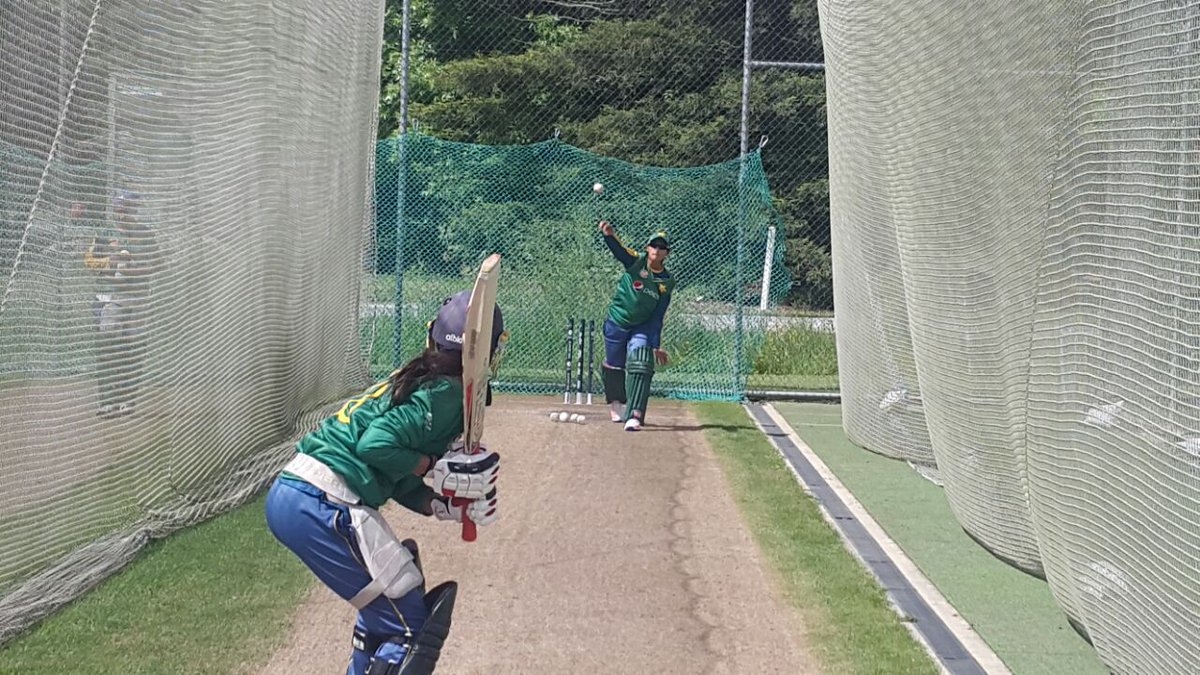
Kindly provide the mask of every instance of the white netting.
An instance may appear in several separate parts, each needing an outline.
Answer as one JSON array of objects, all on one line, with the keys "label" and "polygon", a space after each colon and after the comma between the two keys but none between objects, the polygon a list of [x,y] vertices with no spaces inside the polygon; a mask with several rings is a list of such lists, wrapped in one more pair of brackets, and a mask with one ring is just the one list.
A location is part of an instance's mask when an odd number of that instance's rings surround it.
[{"label": "white netting", "polygon": [[[865,4],[824,0],[821,6],[829,73],[835,273],[843,395],[867,400],[846,402],[846,429],[880,452],[909,441],[887,437],[889,412],[871,404],[881,395],[869,387],[889,365],[887,351],[851,347],[875,339],[880,314],[843,295],[895,296],[904,316],[885,315],[886,330],[909,333],[932,450],[952,507],[965,529],[996,554],[1048,579],[1055,596],[1115,673],[1191,673],[1200,659],[1200,436],[1200,66],[1200,4],[1178,0],[1082,2],[1031,0],[983,5],[965,0]],[[899,253],[880,264],[868,251],[893,248]]]},{"label": "white netting", "polygon": [[230,507],[253,493],[323,406],[364,383],[365,363],[358,332],[359,290],[371,220],[369,196],[383,6],[375,2],[232,3],[221,0],[7,2],[0,28],[0,287],[0,474],[0,641],[10,636],[126,561],[148,539]]},{"label": "white netting", "polygon": [[[872,55],[884,53],[879,41],[885,37],[870,14],[851,4],[822,6],[823,20],[846,28],[823,37],[827,64],[855,63],[855,67],[827,71],[827,90],[831,189],[836,185],[840,194],[873,196],[833,202],[840,223],[830,231],[833,250],[840,253],[835,288],[835,317],[841,387],[846,432],[854,442],[883,454],[931,467],[935,464],[925,421],[907,317],[907,310],[887,181],[890,107],[876,81],[886,70],[885,64],[875,61]],[[840,363],[851,364],[849,374]],[[835,114],[847,109],[855,114]]]}]

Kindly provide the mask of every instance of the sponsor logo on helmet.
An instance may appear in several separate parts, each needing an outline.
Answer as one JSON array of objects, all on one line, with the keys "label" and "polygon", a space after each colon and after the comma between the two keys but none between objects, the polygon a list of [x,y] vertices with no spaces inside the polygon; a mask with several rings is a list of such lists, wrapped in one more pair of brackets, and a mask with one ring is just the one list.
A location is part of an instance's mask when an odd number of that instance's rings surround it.
[{"label": "sponsor logo on helmet", "polygon": [[444,341],[462,345],[464,341],[462,335],[452,334],[444,334]]}]

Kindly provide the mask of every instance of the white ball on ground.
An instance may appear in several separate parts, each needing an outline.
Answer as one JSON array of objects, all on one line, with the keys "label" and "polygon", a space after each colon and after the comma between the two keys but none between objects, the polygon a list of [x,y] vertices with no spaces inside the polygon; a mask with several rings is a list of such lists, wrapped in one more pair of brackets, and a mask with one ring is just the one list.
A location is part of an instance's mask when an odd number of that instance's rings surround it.
[{"label": "white ball on ground", "polygon": [[569,414],[568,413],[564,411],[559,413],[558,420],[561,422],[567,422],[569,418]]},{"label": "white ball on ground", "polygon": [[549,415],[550,420],[553,422],[557,422],[559,416],[558,412],[551,412]]},{"label": "white ball on ground", "polygon": [[597,195],[603,194],[605,188],[602,183],[596,182],[593,186],[593,192]]},{"label": "white ball on ground", "polygon": [[576,422],[580,424],[584,423],[586,419],[585,415],[579,414],[581,415],[577,415],[577,417]]}]

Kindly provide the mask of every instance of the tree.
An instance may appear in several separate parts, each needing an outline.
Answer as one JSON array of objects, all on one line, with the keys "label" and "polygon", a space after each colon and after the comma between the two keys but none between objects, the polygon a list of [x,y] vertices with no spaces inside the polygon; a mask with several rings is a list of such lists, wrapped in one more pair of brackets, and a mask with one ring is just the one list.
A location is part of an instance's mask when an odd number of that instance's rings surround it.
[{"label": "tree", "polygon": [[[545,140],[559,130],[568,142],[606,156],[656,166],[699,166],[737,157],[740,120],[742,11],[721,0],[588,0],[521,2],[514,0],[419,0],[415,8],[412,114],[422,130],[443,139],[485,144],[527,144]],[[828,172],[823,76],[789,71],[756,71],[752,88],[751,139],[772,139],[762,158],[783,223],[785,242],[798,251],[786,259],[797,285],[791,298],[814,307],[828,308]],[[821,60],[820,39],[815,0],[759,2],[756,32],[759,58],[795,61]],[[381,134],[395,129],[395,51],[385,50],[385,81],[381,98]],[[398,42],[389,5],[389,39]]]}]

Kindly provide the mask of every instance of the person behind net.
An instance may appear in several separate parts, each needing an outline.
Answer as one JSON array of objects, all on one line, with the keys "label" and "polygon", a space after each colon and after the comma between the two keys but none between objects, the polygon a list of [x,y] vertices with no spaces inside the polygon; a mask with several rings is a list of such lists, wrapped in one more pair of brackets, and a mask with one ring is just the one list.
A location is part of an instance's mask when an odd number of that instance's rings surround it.
[{"label": "person behind net", "polygon": [[144,378],[149,341],[149,326],[152,319],[152,281],[162,266],[162,256],[155,233],[138,216],[139,195],[128,191],[120,191],[112,199],[114,231],[102,244],[100,237],[94,238],[84,257],[85,266],[98,275],[100,286],[97,293],[96,316],[100,404],[98,414],[109,417],[132,413],[136,402],[139,382]]},{"label": "person behind net", "polygon": [[604,325],[605,357],[601,370],[606,399],[610,406],[610,418],[614,423],[624,422],[625,431],[639,431],[644,423],[655,365],[666,365],[670,358],[660,346],[662,328],[675,285],[675,278],[663,267],[671,249],[665,232],[656,232],[648,241],[644,252],[639,253],[620,242],[611,223],[600,221],[599,226],[607,246],[624,270],[617,284]]},{"label": "person behind net", "polygon": [[[427,592],[415,541],[399,541],[377,510],[389,499],[420,515],[461,524],[464,509],[473,522],[484,527],[497,520],[496,480],[500,455],[482,446],[479,454],[465,455],[460,437],[463,430],[462,342],[470,291],[446,299],[431,325],[426,349],[389,377],[350,401],[298,442],[296,456],[286,465],[269,490],[265,507],[268,526],[277,539],[297,555],[323,583],[358,610],[347,675],[412,675],[432,672],[449,629],[458,586],[450,580]],[[499,359],[503,320],[498,306],[494,315],[491,362],[494,370]],[[471,500],[467,506],[452,504],[446,494]],[[426,474],[432,474],[431,486],[425,483]]]}]

